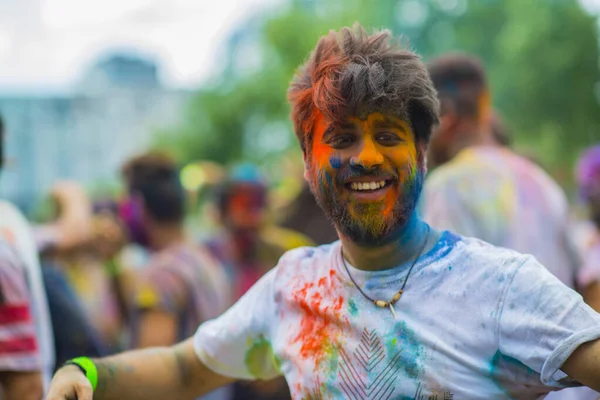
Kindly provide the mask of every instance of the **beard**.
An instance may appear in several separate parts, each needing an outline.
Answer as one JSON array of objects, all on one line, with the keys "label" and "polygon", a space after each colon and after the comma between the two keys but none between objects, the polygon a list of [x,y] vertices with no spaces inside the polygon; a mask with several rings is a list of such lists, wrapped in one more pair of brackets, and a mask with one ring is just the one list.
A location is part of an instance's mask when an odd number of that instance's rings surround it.
[{"label": "beard", "polygon": [[[366,170],[362,168],[349,165],[338,171],[335,177],[323,170],[318,170],[309,181],[310,188],[318,204],[339,233],[361,246],[368,247],[380,246],[393,240],[396,235],[408,222],[415,210],[423,185],[426,170],[420,161],[417,165],[409,165],[402,171],[384,171],[380,169]],[[386,204],[385,199],[368,202],[357,202],[348,197],[348,189],[344,185],[349,178],[391,176],[393,177],[392,186],[387,190],[396,190],[398,195],[390,212],[384,215]],[[405,177],[404,181],[400,181],[401,176]]]}]

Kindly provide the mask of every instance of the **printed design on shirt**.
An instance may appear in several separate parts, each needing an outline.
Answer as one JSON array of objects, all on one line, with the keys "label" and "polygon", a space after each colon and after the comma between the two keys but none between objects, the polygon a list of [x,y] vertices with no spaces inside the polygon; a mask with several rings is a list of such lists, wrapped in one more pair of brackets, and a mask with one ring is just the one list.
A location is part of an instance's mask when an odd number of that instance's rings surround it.
[{"label": "printed design on shirt", "polygon": [[387,362],[385,348],[375,329],[369,332],[365,327],[361,336],[361,341],[354,353],[350,355],[341,347],[340,352],[340,369],[339,373],[340,387],[348,399],[357,400],[386,400],[391,398],[395,389],[395,379],[400,368],[400,351],[396,352]]},{"label": "printed design on shirt", "polygon": [[[427,379],[416,371],[422,369],[415,365],[407,367],[407,358],[414,354],[410,350],[410,346],[405,349],[399,348],[387,346],[375,329],[369,330],[364,327],[360,342],[355,351],[350,355],[345,349],[340,347],[340,360],[338,376],[339,387],[348,400],[387,400],[398,397],[396,382],[399,376],[404,376],[410,379]],[[454,400],[454,394],[429,381],[426,385],[422,381],[417,383],[416,391],[410,399],[419,400]],[[321,399],[320,393],[315,392],[311,399]],[[406,333],[408,329],[404,328],[396,331]],[[398,343],[394,339],[392,343]],[[409,369],[403,371],[404,367]]]},{"label": "printed design on shirt", "polygon": [[454,400],[454,394],[447,390],[441,392],[433,393],[429,392],[425,392],[423,387],[420,382],[414,397],[414,400]]}]

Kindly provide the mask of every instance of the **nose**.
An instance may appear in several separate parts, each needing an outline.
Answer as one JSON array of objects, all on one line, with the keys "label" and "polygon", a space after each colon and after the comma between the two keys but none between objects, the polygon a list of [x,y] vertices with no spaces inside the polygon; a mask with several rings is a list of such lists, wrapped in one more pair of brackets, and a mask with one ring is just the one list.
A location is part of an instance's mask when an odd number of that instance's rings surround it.
[{"label": "nose", "polygon": [[353,166],[359,166],[368,169],[378,166],[382,164],[384,160],[383,156],[378,150],[375,144],[371,138],[366,138],[363,143],[363,145],[359,153],[351,158],[349,163]]}]

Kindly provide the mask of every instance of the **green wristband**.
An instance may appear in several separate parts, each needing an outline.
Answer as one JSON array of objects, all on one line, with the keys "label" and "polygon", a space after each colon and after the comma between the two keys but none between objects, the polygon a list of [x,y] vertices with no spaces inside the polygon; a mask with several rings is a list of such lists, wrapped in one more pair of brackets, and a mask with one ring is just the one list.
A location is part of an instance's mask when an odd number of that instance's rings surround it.
[{"label": "green wristband", "polygon": [[73,364],[79,367],[84,371],[86,376],[92,387],[93,391],[97,388],[98,376],[97,369],[93,361],[87,357],[78,357],[67,362],[66,365]]}]

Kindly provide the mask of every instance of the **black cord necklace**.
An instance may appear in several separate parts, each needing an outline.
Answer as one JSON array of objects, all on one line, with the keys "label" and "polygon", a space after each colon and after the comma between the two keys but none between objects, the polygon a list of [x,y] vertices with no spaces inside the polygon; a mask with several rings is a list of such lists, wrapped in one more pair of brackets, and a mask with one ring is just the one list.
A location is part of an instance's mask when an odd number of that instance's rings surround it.
[{"label": "black cord necklace", "polygon": [[345,269],[350,279],[354,285],[365,298],[380,308],[389,308],[393,315],[395,320],[396,314],[393,305],[400,300],[409,277],[413,268],[416,264],[421,255],[425,248],[429,238],[430,230],[428,225],[426,237],[420,250],[409,269],[406,277],[403,283],[401,288],[393,297],[390,301],[378,300],[373,299],[368,296],[360,287],[355,281],[352,276],[346,263],[343,252],[343,247],[341,250],[341,256],[343,263]]}]

